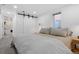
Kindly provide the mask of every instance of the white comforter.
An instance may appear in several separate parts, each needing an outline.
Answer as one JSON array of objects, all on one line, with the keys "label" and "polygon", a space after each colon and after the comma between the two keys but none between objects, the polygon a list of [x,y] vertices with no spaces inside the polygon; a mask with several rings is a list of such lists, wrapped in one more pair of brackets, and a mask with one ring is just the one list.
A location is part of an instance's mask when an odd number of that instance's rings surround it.
[{"label": "white comforter", "polygon": [[18,53],[25,54],[69,54],[73,52],[69,51],[71,50],[67,48],[62,42],[57,39],[52,38],[48,36],[34,35],[29,35],[25,36],[20,36],[16,37],[13,41],[15,45],[16,49],[17,47]]}]

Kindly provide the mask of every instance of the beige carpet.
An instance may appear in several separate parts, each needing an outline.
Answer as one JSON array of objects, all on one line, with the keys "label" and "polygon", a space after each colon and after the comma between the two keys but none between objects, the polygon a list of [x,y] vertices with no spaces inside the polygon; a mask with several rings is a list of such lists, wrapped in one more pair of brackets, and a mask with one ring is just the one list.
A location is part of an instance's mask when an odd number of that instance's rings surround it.
[{"label": "beige carpet", "polygon": [[0,54],[15,54],[15,53],[14,49],[10,47],[11,42],[13,38],[12,38],[11,34],[10,36],[5,35],[7,36],[5,36],[1,39],[0,40]]}]

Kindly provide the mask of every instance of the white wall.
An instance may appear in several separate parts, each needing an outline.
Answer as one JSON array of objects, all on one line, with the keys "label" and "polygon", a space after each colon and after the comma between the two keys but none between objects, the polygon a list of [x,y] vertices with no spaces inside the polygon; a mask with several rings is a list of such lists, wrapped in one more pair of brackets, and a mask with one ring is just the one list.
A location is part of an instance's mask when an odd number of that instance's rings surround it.
[{"label": "white wall", "polygon": [[71,27],[78,25],[79,25],[79,5],[72,5],[70,6],[63,9],[62,9],[61,13],[62,11],[62,26],[65,27],[69,27],[73,26]]},{"label": "white wall", "polygon": [[72,5],[70,6],[63,9],[62,9],[61,13],[62,11],[62,20],[61,21],[62,27],[68,27],[74,32],[73,35],[79,35],[79,5]]},{"label": "white wall", "polygon": [[71,27],[79,25],[79,5],[71,5],[66,7],[65,7],[57,10],[57,11],[54,12],[53,10],[50,15],[49,13],[45,15],[44,15],[39,18],[40,19],[39,23],[40,22],[42,26],[47,26],[45,27],[52,26],[53,26],[52,22],[53,23],[52,19],[53,21],[53,17],[52,14],[58,12],[58,10],[61,12],[62,12],[61,19],[61,26],[64,27]]},{"label": "white wall", "polygon": [[64,28],[70,28],[74,33],[74,35],[79,35],[79,5],[69,5],[69,6],[62,8],[61,8],[56,11],[49,14],[49,13],[44,15],[39,18],[39,22],[41,25],[41,27],[49,27],[53,26],[53,18],[52,13],[58,12],[58,11],[62,12],[61,19],[61,27]]},{"label": "white wall", "polygon": [[0,13],[0,40],[2,37],[3,33],[2,22],[2,18]]},{"label": "white wall", "polygon": [[39,21],[38,21],[40,25],[40,27],[46,27],[44,28],[53,27],[53,18],[52,14],[49,13],[44,15],[40,17],[39,16]]}]

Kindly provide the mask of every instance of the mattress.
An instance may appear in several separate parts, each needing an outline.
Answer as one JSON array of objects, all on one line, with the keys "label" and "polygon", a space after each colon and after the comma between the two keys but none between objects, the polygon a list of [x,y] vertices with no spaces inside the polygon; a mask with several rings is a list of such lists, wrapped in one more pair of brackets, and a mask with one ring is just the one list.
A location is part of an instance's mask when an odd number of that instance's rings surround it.
[{"label": "mattress", "polygon": [[36,34],[32,34],[30,35],[19,36],[15,37],[15,39],[13,41],[16,48],[18,52],[18,53],[23,54],[71,54],[72,53],[70,49],[65,46],[64,43],[63,43],[59,40],[55,38],[51,37],[53,36],[46,35]]}]

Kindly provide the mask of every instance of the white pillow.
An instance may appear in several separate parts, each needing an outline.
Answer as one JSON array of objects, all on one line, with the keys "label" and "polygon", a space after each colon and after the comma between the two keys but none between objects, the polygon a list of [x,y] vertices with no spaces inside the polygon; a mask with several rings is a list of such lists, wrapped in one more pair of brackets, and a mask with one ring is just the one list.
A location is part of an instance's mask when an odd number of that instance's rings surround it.
[{"label": "white pillow", "polygon": [[50,33],[52,35],[61,36],[66,37],[67,36],[67,32],[65,31],[60,30],[62,29],[51,28]]},{"label": "white pillow", "polygon": [[72,36],[73,32],[67,28],[61,28],[62,31],[66,31],[67,32],[67,36]]},{"label": "white pillow", "polygon": [[50,28],[41,28],[40,33],[45,34],[49,34],[50,33],[50,29],[49,31]]}]

